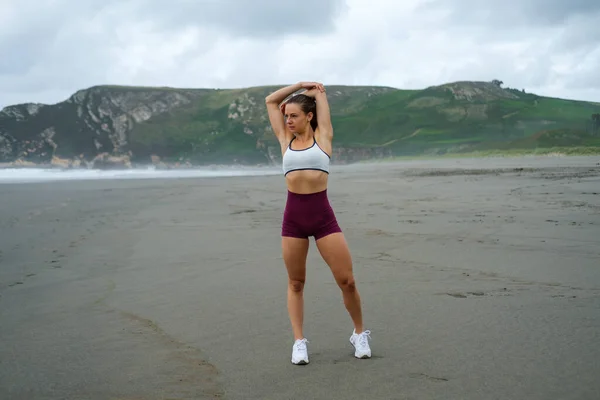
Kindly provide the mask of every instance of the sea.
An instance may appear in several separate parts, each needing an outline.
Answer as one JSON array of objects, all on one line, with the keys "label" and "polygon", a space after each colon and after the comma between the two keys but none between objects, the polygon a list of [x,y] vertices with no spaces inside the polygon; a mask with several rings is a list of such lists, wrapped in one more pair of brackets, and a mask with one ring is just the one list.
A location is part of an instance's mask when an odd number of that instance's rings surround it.
[{"label": "sea", "polygon": [[264,167],[237,167],[219,167],[172,169],[158,169],[153,167],[116,170],[80,169],[32,168],[8,168],[0,169],[0,184],[34,183],[39,182],[64,181],[95,180],[153,179],[180,178],[196,178],[254,176],[264,176],[282,174],[281,167],[274,166]]},{"label": "sea", "polygon": [[[8,184],[62,181],[147,179],[190,178],[207,178],[278,175],[283,173],[280,165],[272,166],[218,166],[165,169],[148,166],[120,170],[80,169],[40,168],[29,167],[13,168],[0,168],[0,184]],[[531,155],[515,157],[453,158],[423,159],[384,161],[343,165],[332,165],[332,171],[338,172],[350,172],[365,171],[377,172],[383,169],[394,168],[400,171],[404,169],[437,170],[450,169],[501,169],[514,168],[518,170],[524,168],[562,168],[566,167],[593,168],[600,166],[600,155],[591,156]]]}]

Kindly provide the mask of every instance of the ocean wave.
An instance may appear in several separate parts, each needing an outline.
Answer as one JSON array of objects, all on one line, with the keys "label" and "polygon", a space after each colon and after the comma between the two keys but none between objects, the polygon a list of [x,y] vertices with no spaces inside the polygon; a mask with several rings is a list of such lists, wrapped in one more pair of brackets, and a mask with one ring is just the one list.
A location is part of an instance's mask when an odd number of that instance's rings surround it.
[{"label": "ocean wave", "polygon": [[134,179],[154,179],[187,178],[231,177],[242,176],[263,176],[281,174],[280,168],[268,167],[256,167],[252,168],[234,167],[174,169],[161,170],[150,167],[146,168],[115,170],[73,169],[62,170],[58,169],[30,168],[12,168],[0,169],[0,183],[24,183],[58,181]]}]

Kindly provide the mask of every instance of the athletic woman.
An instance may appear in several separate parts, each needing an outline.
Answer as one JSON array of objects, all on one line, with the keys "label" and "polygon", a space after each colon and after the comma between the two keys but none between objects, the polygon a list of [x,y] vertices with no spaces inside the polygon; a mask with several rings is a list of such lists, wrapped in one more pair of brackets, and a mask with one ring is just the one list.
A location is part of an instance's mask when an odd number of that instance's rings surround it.
[{"label": "athletic woman", "polygon": [[[282,253],[288,275],[287,306],[294,337],[291,362],[295,364],[308,364],[307,340],[303,333],[303,314],[304,308],[303,293],[306,271],[306,263],[310,236],[314,237],[318,251],[330,268],[343,296],[344,304],[354,324],[354,330],[350,337],[357,358],[371,358],[371,351],[369,346],[370,332],[363,328],[361,302],[353,274],[352,261],[348,246],[327,196],[327,188],[333,133],[329,107],[324,86],[316,82],[301,82],[278,90],[267,96],[265,100],[272,129],[280,144],[283,158],[283,170],[287,187],[287,196],[282,225]],[[296,94],[284,102],[287,97],[304,88],[304,93]]]}]

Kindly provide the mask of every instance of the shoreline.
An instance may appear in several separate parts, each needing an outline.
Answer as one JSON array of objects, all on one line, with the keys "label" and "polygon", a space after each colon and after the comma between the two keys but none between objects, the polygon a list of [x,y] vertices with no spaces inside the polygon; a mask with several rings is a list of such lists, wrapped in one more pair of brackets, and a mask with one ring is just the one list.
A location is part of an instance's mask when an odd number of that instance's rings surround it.
[{"label": "shoreline", "polygon": [[[452,158],[448,157],[381,160],[343,164],[331,164],[330,179],[333,183],[340,176],[361,176],[365,174],[379,174],[382,168],[395,171],[397,178],[402,177],[416,176],[423,173],[440,175],[456,174],[469,175],[526,173],[542,169],[547,171],[554,170],[570,170],[574,173],[581,172],[600,166],[600,156],[570,156],[566,157],[544,156],[521,156],[517,157],[474,157]],[[130,182],[138,180],[201,179],[217,179],[225,185],[227,181],[222,178],[281,176],[281,166],[246,167],[230,166],[214,166],[210,168],[161,169],[148,166],[144,168],[106,169],[49,169],[35,168],[13,169],[0,169],[0,185],[52,182],[85,181],[111,181],[126,180]]]},{"label": "shoreline", "polygon": [[[600,156],[600,147],[554,147],[550,148],[495,150],[435,154],[424,154],[375,158],[342,163],[337,163],[332,159],[332,165],[347,165],[395,161],[428,160],[458,159],[505,158],[550,157],[583,157]],[[102,171],[140,169],[173,170],[216,169],[235,169],[270,168],[277,167],[278,164],[261,163],[257,164],[216,164],[169,163],[118,163],[113,166],[94,167],[91,163],[80,163],[76,165],[65,165],[66,159],[58,163],[41,163],[37,164],[29,162],[0,162],[0,169],[37,169],[60,170],[87,170]]]},{"label": "shoreline", "polygon": [[393,161],[429,159],[433,160],[440,159],[453,159],[509,158],[547,157],[587,157],[600,156],[600,147],[587,147],[579,148],[557,147],[551,148],[543,148],[527,150],[520,149],[504,150],[477,151],[461,153],[448,153],[437,155],[426,155],[428,154],[417,155],[397,156],[379,159],[366,162]]}]

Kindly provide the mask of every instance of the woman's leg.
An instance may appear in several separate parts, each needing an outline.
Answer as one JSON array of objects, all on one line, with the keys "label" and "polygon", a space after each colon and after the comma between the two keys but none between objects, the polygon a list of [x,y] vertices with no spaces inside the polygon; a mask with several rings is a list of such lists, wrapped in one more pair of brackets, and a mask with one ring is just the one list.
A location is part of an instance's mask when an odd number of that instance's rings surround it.
[{"label": "woman's leg", "polygon": [[353,274],[351,255],[343,233],[337,232],[319,238],[316,242],[319,251],[322,257],[330,268],[336,281],[342,292],[344,304],[349,313],[354,325],[356,334],[363,332],[363,324],[360,295],[356,287],[355,280]]},{"label": "woman's leg", "polygon": [[283,236],[282,239],[282,252],[285,265],[288,273],[287,302],[289,316],[295,340],[303,339],[303,313],[304,307],[303,294],[306,272],[306,262],[309,245],[308,239]]},{"label": "woman's leg", "polygon": [[364,330],[363,323],[361,305],[361,300],[355,282],[352,270],[352,262],[348,246],[342,232],[336,232],[320,237],[316,242],[320,253],[325,261],[329,266],[339,287],[342,291],[343,295],[344,304],[350,315],[354,325],[354,331],[350,337],[350,341],[355,349],[354,357],[358,358],[371,358],[371,350],[369,345],[370,331]]}]

